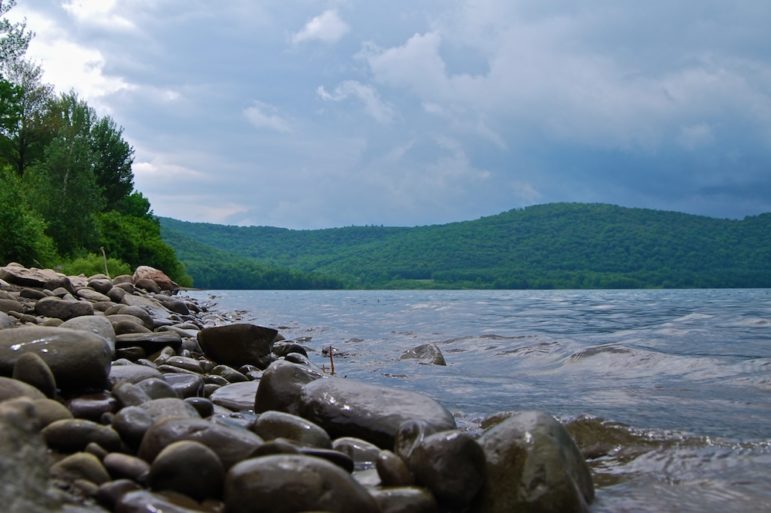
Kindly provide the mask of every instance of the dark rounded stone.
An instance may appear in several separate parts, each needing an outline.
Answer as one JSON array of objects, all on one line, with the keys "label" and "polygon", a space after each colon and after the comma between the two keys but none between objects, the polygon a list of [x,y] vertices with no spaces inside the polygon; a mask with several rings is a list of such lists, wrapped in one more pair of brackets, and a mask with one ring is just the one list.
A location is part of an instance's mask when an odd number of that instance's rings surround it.
[{"label": "dark rounded stone", "polygon": [[91,421],[80,419],[66,419],[56,421],[45,427],[42,431],[45,440],[50,448],[63,452],[75,452],[84,450],[87,445],[92,442],[96,443],[110,451],[118,451],[121,447],[121,440],[117,432],[109,426],[104,426]]},{"label": "dark rounded stone", "polygon": [[452,511],[463,511],[468,507],[485,482],[485,454],[477,442],[467,433],[459,431],[446,431],[433,434],[420,441],[410,455],[407,464],[410,470],[414,474],[416,483],[429,489],[443,508]]},{"label": "dark rounded stone", "polygon": [[159,378],[163,375],[157,370],[143,365],[131,364],[125,365],[113,365],[110,371],[109,380],[113,387],[119,383],[123,382],[138,383],[148,379],[149,378]]},{"label": "dark rounded stone", "polygon": [[164,378],[169,384],[179,397],[185,398],[190,397],[200,396],[204,385],[203,377],[200,375],[181,373],[164,373]]},{"label": "dark rounded stone", "polygon": [[267,441],[258,447],[253,453],[252,457],[257,457],[280,454],[300,454],[300,448],[286,439],[278,438],[273,440]]},{"label": "dark rounded stone", "polygon": [[72,413],[62,404],[52,399],[38,399],[32,401],[35,412],[40,421],[41,427],[45,427],[55,421],[59,420],[72,419],[73,417]]},{"label": "dark rounded stone", "polygon": [[53,372],[58,388],[69,391],[91,388],[102,389],[107,381],[112,361],[112,349],[108,341],[102,337],[90,332],[62,328],[42,327],[25,327],[19,328],[0,330],[0,373],[11,374],[16,361],[24,353],[37,353]]},{"label": "dark rounded stone", "polygon": [[51,398],[56,395],[56,381],[53,373],[44,360],[36,353],[30,352],[21,355],[16,361],[13,368],[13,379],[19,380],[35,387],[48,397]]},{"label": "dark rounded stone", "polygon": [[376,468],[383,486],[409,486],[413,485],[415,480],[406,463],[398,456],[391,451],[383,450],[379,452],[376,462]]},{"label": "dark rounded stone", "polygon": [[114,513],[202,513],[200,505],[192,499],[181,495],[165,493],[167,494],[154,493],[144,490],[139,490],[126,493],[119,498],[115,504]]},{"label": "dark rounded stone", "polygon": [[231,324],[222,326],[206,328],[200,331],[197,336],[198,343],[206,355],[213,360],[225,365],[236,366],[244,364],[252,364],[265,369],[270,361],[272,343],[278,332],[274,329],[250,324]]},{"label": "dark rounded stone", "polygon": [[216,365],[210,372],[211,374],[223,377],[225,379],[230,383],[234,383],[248,381],[247,376],[229,366],[225,365]]},{"label": "dark rounded stone", "polygon": [[322,377],[322,374],[310,368],[281,360],[278,360],[270,365],[264,372],[255,397],[254,409],[257,413],[270,410],[283,411],[295,414],[299,413],[297,403],[303,386]]},{"label": "dark rounded stone", "polygon": [[93,278],[88,280],[88,286],[99,293],[106,294],[114,287],[112,281],[106,278]]},{"label": "dark rounded stone", "polygon": [[98,421],[104,413],[115,413],[118,409],[118,401],[110,393],[104,392],[99,393],[84,395],[74,398],[68,402],[68,407],[75,418],[87,419],[89,420]]},{"label": "dark rounded stone", "polygon": [[142,482],[145,478],[150,469],[150,465],[142,459],[127,454],[119,453],[108,453],[103,460],[103,464],[114,480],[123,478],[130,479],[136,482]]},{"label": "dark rounded stone", "polygon": [[300,454],[321,458],[330,462],[350,473],[354,471],[354,462],[347,454],[334,450],[315,447],[307,447],[301,446],[299,449]]},{"label": "dark rounded stone", "polygon": [[454,429],[456,425],[453,417],[443,406],[427,396],[406,390],[384,387],[342,378],[327,378],[310,382],[303,386],[298,402],[299,414],[324,428],[332,437],[351,436],[365,439],[383,448],[393,448],[396,434],[401,424],[408,420],[420,420],[438,431]]},{"label": "dark rounded stone", "polygon": [[425,488],[411,487],[388,487],[390,488],[375,489],[369,490],[378,505],[380,513],[438,513],[438,506],[433,496]]},{"label": "dark rounded stone", "polygon": [[146,393],[151,399],[172,398],[180,398],[180,397],[175,390],[165,379],[162,375],[158,374],[157,376],[142,380],[137,383],[136,384],[138,388]]},{"label": "dark rounded stone", "polygon": [[246,460],[233,467],[227,474],[225,484],[225,502],[227,513],[292,513],[315,510],[326,510],[338,513],[373,513],[378,511],[377,505],[364,487],[357,482],[346,472],[337,466],[318,458],[300,455],[275,455]]},{"label": "dark rounded stone", "polygon": [[112,420],[112,426],[126,443],[134,447],[139,445],[145,433],[149,430],[153,423],[153,419],[148,411],[138,406],[127,406],[116,413]]},{"label": "dark rounded stone", "polygon": [[340,437],[333,441],[333,449],[347,454],[354,462],[356,469],[361,470],[369,469],[374,467],[380,453],[381,449],[375,445],[362,439],[351,437]]},{"label": "dark rounded stone", "polygon": [[66,321],[59,326],[61,328],[73,329],[91,332],[104,338],[109,342],[113,351],[114,351],[116,335],[112,325],[105,317],[101,316],[92,315],[90,316],[80,316]]},{"label": "dark rounded stone", "polygon": [[272,350],[273,354],[279,357],[286,356],[291,353],[297,353],[301,354],[307,358],[308,356],[306,349],[302,345],[289,341],[283,341],[279,342],[274,342]]},{"label": "dark rounded stone", "polygon": [[195,408],[195,409],[202,418],[210,417],[214,412],[214,405],[211,400],[203,397],[189,397],[183,400]]},{"label": "dark rounded stone", "polygon": [[163,449],[154,460],[150,468],[149,481],[150,486],[154,491],[170,490],[187,495],[199,501],[208,498],[217,498],[221,497],[225,471],[219,457],[208,447],[198,442],[192,441],[179,441],[171,444]]},{"label": "dark rounded stone", "polygon": [[78,452],[64,458],[51,466],[51,474],[52,476],[71,481],[78,479],[84,479],[92,482],[98,485],[110,481],[110,477],[107,471],[98,458],[92,454],[84,452]]},{"label": "dark rounded stone", "polygon": [[145,434],[142,440],[138,455],[147,461],[153,461],[163,448],[174,442],[186,440],[199,442],[213,450],[221,460],[225,468],[229,468],[238,462],[248,458],[257,447],[263,443],[257,435],[244,429],[231,427],[200,419],[168,418],[155,423]]},{"label": "dark rounded stone", "polygon": [[121,382],[112,388],[112,394],[116,397],[121,407],[138,405],[150,400],[150,396],[141,388],[137,384],[126,382]]},{"label": "dark rounded stone", "polygon": [[56,297],[47,297],[38,301],[35,306],[35,312],[39,315],[65,320],[75,317],[82,316],[89,316],[94,314],[94,307],[90,302],[84,301],[75,301],[60,299]]},{"label": "dark rounded stone", "polygon": [[141,486],[132,480],[126,479],[118,479],[116,480],[107,482],[99,486],[95,497],[99,504],[112,511],[120,498],[124,495],[130,492],[140,490]]},{"label": "dark rounded stone", "polygon": [[551,416],[542,412],[525,411],[517,413],[484,433],[478,440],[486,455],[486,480],[482,492],[472,508],[475,513],[501,513],[513,511],[531,511],[541,513],[585,513],[589,511],[588,505],[594,497],[594,489],[589,469],[582,455],[569,434],[561,424]]},{"label": "dark rounded stone", "polygon": [[281,437],[294,441],[299,445],[330,449],[332,448],[330,437],[321,427],[301,417],[283,412],[273,411],[261,413],[252,430],[265,440],[270,440]]}]

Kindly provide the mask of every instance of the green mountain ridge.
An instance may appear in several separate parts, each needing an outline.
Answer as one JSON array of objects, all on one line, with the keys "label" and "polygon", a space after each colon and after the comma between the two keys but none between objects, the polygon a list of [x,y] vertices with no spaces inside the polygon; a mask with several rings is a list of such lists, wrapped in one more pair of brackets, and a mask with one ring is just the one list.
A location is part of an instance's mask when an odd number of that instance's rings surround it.
[{"label": "green mountain ridge", "polygon": [[[771,213],[748,217],[742,220],[718,219],[675,212],[622,207],[605,204],[556,203],[516,209],[471,221],[408,228],[365,226],[311,230],[297,230],[269,227],[243,227],[187,222],[161,217],[162,238],[177,251],[197,286],[208,288],[635,288],[666,287],[771,287]],[[294,286],[284,286],[275,273],[286,273],[295,280]],[[249,273],[273,279],[271,283],[245,278]]]}]

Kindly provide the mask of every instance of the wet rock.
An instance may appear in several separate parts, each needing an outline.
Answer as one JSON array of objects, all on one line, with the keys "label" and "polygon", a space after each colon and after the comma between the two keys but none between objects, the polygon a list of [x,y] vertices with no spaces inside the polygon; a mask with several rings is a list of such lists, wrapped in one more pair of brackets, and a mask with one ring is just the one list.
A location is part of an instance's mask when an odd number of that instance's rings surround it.
[{"label": "wet rock", "polygon": [[281,341],[273,344],[272,350],[273,354],[279,357],[285,356],[291,353],[297,353],[301,354],[306,357],[308,356],[306,349],[301,345],[293,342],[287,341]]},{"label": "wet rock", "polygon": [[51,475],[58,478],[70,481],[74,481],[78,479],[84,479],[98,485],[106,482],[110,480],[110,476],[98,458],[91,454],[84,452],[79,452],[68,456],[51,466]]},{"label": "wet rock", "polygon": [[113,365],[109,374],[109,381],[113,387],[119,383],[124,382],[135,383],[139,383],[150,378],[159,378],[163,375],[157,370],[143,365],[131,364],[126,365]]},{"label": "wet rock", "polygon": [[29,299],[35,300],[39,300],[47,297],[47,294],[41,290],[28,288],[23,288],[19,293],[19,297]]},{"label": "wet rock", "polygon": [[105,293],[114,303],[122,303],[124,298],[127,293],[125,290],[119,287],[112,287],[109,291]]},{"label": "wet rock", "polygon": [[424,395],[409,391],[378,386],[341,378],[327,378],[310,382],[304,386],[297,401],[299,414],[324,428],[332,437],[347,436],[357,437],[371,442],[383,448],[393,448],[396,434],[401,424],[409,420],[420,420],[438,431],[449,430],[456,428],[454,418],[446,409],[434,400]]},{"label": "wet rock", "polygon": [[237,366],[244,364],[253,364],[263,369],[267,367],[271,360],[271,351],[272,343],[278,332],[273,329],[250,324],[232,324],[202,329],[197,336],[197,340],[207,357],[224,365]]},{"label": "wet rock", "polygon": [[259,384],[257,381],[246,381],[246,382],[227,384],[219,388],[213,393],[209,397],[213,403],[234,411],[248,410],[254,408],[254,401]]},{"label": "wet rock", "polygon": [[238,464],[227,473],[225,484],[225,501],[227,513],[289,513],[316,510],[326,510],[341,513],[357,513],[378,512],[377,505],[367,491],[347,473],[338,467],[319,458],[297,455],[276,455],[251,459]]},{"label": "wet rock", "polygon": [[214,405],[211,400],[203,397],[189,397],[183,400],[195,409],[202,418],[206,418],[211,416],[214,412]]},{"label": "wet rock", "polygon": [[431,364],[435,365],[446,366],[446,361],[439,347],[435,344],[423,344],[408,350],[403,353],[400,357],[401,360],[408,359],[415,359],[424,364]]},{"label": "wet rock", "polygon": [[103,465],[114,479],[130,479],[136,482],[141,482],[145,480],[150,470],[150,465],[142,459],[126,454],[113,452],[106,455],[102,461]]},{"label": "wet rock", "polygon": [[162,349],[167,346],[172,347],[176,352],[182,344],[182,338],[175,332],[163,332],[161,333],[151,332],[149,333],[127,333],[116,336],[116,347],[119,348],[135,346],[141,347],[151,354]]},{"label": "wet rock", "polygon": [[236,370],[231,367],[224,365],[216,365],[210,372],[214,375],[220,376],[227,380],[228,382],[233,383],[243,382],[248,380],[247,376]]},{"label": "wet rock", "polygon": [[142,440],[145,434],[153,424],[153,419],[148,411],[138,406],[129,406],[121,409],[113,418],[111,424],[114,430],[118,432],[123,440],[129,445],[133,447],[138,447]]},{"label": "wet rock", "polygon": [[436,498],[440,506],[449,511],[465,511],[481,488],[485,480],[485,454],[477,442],[467,433],[459,431],[446,431],[433,434],[422,439],[412,451],[407,462],[410,471],[414,474],[416,483],[429,489]]},{"label": "wet rock", "polygon": [[160,376],[152,377],[141,381],[137,383],[138,388],[145,392],[151,399],[172,398],[181,398],[172,387],[165,379],[162,375]]},{"label": "wet rock", "polygon": [[99,487],[95,496],[97,501],[103,506],[111,511],[114,510],[116,503],[127,493],[140,490],[142,488],[135,481],[127,479],[117,479],[103,484]]},{"label": "wet rock", "polygon": [[300,446],[298,449],[300,454],[321,458],[334,464],[346,471],[346,472],[351,473],[354,471],[355,467],[353,460],[346,454],[335,450],[315,447]]},{"label": "wet rock", "polygon": [[387,450],[383,450],[378,453],[376,464],[376,468],[383,486],[410,486],[414,484],[415,479],[403,459],[392,452]]},{"label": "wet rock", "polygon": [[105,312],[112,323],[115,320],[134,320],[134,322],[138,321],[145,327],[151,330],[154,328],[154,322],[152,317],[145,308],[138,306],[134,306],[123,304],[116,306]]},{"label": "wet rock", "polygon": [[374,467],[377,460],[380,454],[381,449],[375,445],[362,439],[351,437],[341,437],[333,440],[333,449],[337,450],[346,454],[354,461],[355,467],[359,470]]},{"label": "wet rock", "polygon": [[97,421],[106,413],[115,413],[118,409],[118,401],[108,392],[97,393],[84,395],[71,399],[68,403],[68,407],[75,418]]},{"label": "wet rock", "polygon": [[116,397],[121,407],[138,405],[150,400],[150,396],[142,389],[135,384],[127,382],[121,382],[112,388],[112,394]]},{"label": "wet rock", "polygon": [[262,442],[258,436],[244,429],[227,426],[200,419],[191,419],[169,418],[156,423],[146,432],[139,449],[139,457],[152,462],[162,449],[173,442],[187,440],[199,442],[213,450],[221,460],[225,468],[229,468],[238,462],[248,458],[252,453]]},{"label": "wet rock", "polygon": [[217,454],[206,446],[198,442],[192,441],[179,441],[171,444],[163,449],[152,462],[149,475],[149,484],[153,490],[169,490],[184,494],[199,501],[208,498],[221,498],[225,470]]},{"label": "wet rock", "polygon": [[265,440],[270,440],[281,437],[291,440],[300,445],[330,449],[332,448],[330,437],[321,427],[301,417],[279,411],[268,411],[261,414],[252,430]]},{"label": "wet rock", "polygon": [[190,315],[190,311],[186,303],[179,299],[159,294],[154,297],[166,308],[172,312],[185,316]]},{"label": "wet rock", "polygon": [[380,513],[438,513],[438,507],[434,497],[426,489],[415,487],[394,487],[388,488],[370,490],[371,494],[378,505]]},{"label": "wet rock", "polygon": [[202,392],[204,384],[203,377],[199,375],[179,373],[164,373],[164,378],[169,384],[179,397],[183,398],[200,396]]},{"label": "wet rock", "polygon": [[168,365],[181,369],[194,372],[200,374],[204,373],[204,370],[200,361],[192,358],[180,356],[172,356],[167,359],[163,364]]},{"label": "wet rock", "polygon": [[102,388],[106,382],[110,370],[112,353],[109,342],[94,333],[62,328],[33,327],[0,330],[0,371],[10,374],[17,359],[24,353],[36,353],[42,358],[54,374],[57,386],[64,390],[77,390],[87,388]]},{"label": "wet rock", "polygon": [[110,427],[86,420],[80,419],[67,419],[56,421],[45,427],[42,431],[43,436],[48,446],[61,452],[72,453],[84,450],[89,443],[96,443],[110,451],[118,451],[121,446],[121,441],[117,432]]},{"label": "wet rock", "polygon": [[94,333],[102,337],[110,342],[113,352],[115,346],[116,334],[109,320],[102,316],[81,316],[66,321],[59,326],[61,328],[75,329]]},{"label": "wet rock", "polygon": [[60,299],[55,297],[47,297],[38,301],[35,306],[35,312],[39,315],[65,320],[75,317],[81,316],[94,315],[94,308],[91,303],[84,301],[76,301]]},{"label": "wet rock", "polygon": [[18,357],[13,367],[13,379],[21,381],[35,387],[48,397],[51,398],[56,395],[56,382],[53,373],[44,360],[37,354],[37,353],[32,352],[25,353]]},{"label": "wet rock", "polygon": [[270,365],[264,372],[255,396],[254,411],[259,412],[271,410],[283,411],[294,414],[298,414],[298,401],[304,385],[321,378],[322,374],[310,368],[279,360]]},{"label": "wet rock", "polygon": [[486,482],[472,510],[475,513],[498,513],[522,510],[540,513],[575,512],[586,513],[594,495],[593,485],[588,467],[571,437],[560,423],[546,413],[529,411],[518,413],[487,431],[478,440],[486,455]]},{"label": "wet rock", "polygon": [[[145,334],[152,333],[152,331],[141,324],[130,320],[119,320],[113,324],[116,335],[135,334]],[[139,347],[137,346],[130,346],[133,347]]]},{"label": "wet rock", "polygon": [[116,502],[114,512],[121,513],[212,513],[200,508],[200,505],[191,499],[185,500],[184,496],[171,497],[167,494],[153,493],[143,490],[124,493]]}]

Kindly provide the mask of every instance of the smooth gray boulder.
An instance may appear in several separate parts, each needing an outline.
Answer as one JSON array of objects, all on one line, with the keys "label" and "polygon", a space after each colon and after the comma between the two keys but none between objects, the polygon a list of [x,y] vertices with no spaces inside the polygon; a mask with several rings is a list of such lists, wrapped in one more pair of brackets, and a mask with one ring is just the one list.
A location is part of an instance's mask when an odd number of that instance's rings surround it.
[{"label": "smooth gray boulder", "polygon": [[439,403],[427,396],[415,392],[379,386],[341,378],[327,378],[309,382],[302,389],[297,401],[299,414],[324,428],[334,438],[344,436],[358,437],[387,449],[393,448],[396,434],[403,423],[412,420],[422,421],[434,431],[443,431],[455,429],[456,425],[453,416]]},{"label": "smooth gray boulder", "polygon": [[216,405],[236,411],[248,410],[254,408],[254,402],[257,390],[260,383],[257,381],[247,381],[225,385],[217,389],[209,398]]},{"label": "smooth gray boulder", "polygon": [[273,455],[246,460],[236,465],[227,472],[225,483],[225,504],[227,513],[294,513],[304,511],[328,511],[338,513],[379,513],[379,508],[365,488],[339,467],[319,458],[300,455]]},{"label": "smooth gray boulder", "polygon": [[284,438],[303,446],[308,446],[328,449],[332,448],[330,437],[321,427],[301,417],[284,412],[268,411],[261,414],[253,426],[252,430],[266,441],[278,438]]},{"label": "smooth gray boulder", "polygon": [[62,299],[55,297],[47,297],[38,301],[35,306],[35,313],[42,316],[65,320],[80,316],[94,315],[94,308],[92,303],[85,301],[77,301]]},{"label": "smooth gray boulder", "polygon": [[217,499],[221,497],[225,471],[223,466],[217,454],[208,447],[198,442],[192,441],[179,441],[171,444],[163,449],[151,464],[148,479],[151,489],[161,491],[168,490],[184,494],[199,501],[209,498]]},{"label": "smooth gray boulder", "polygon": [[263,443],[262,439],[248,430],[215,423],[203,419],[187,418],[168,418],[155,423],[145,434],[141,443],[138,455],[146,461],[151,462],[165,447],[174,442],[185,440],[200,442],[215,452],[222,462],[226,469],[251,456],[255,449]]},{"label": "smooth gray boulder", "polygon": [[92,332],[104,338],[110,342],[114,352],[115,341],[116,335],[111,322],[105,316],[85,316],[77,317],[67,320],[58,327]]},{"label": "smooth gray boulder", "polygon": [[21,355],[30,352],[38,354],[53,372],[58,387],[64,390],[77,390],[91,388],[103,388],[110,372],[112,356],[111,344],[104,338],[91,332],[63,328],[41,327],[22,327],[12,329],[0,330],[0,373],[11,374],[15,363]]},{"label": "smooth gray boulder", "polygon": [[28,269],[18,264],[11,263],[4,267],[0,267],[0,279],[12,284],[26,287],[41,288],[52,290],[62,287],[72,291],[73,289],[69,279],[65,276],[52,270],[47,270],[32,268]]},{"label": "smooth gray boulder", "polygon": [[322,374],[311,368],[281,360],[277,360],[266,369],[260,381],[254,400],[254,411],[261,412],[272,410],[283,411],[294,414],[298,414],[298,400],[303,386],[315,380],[322,378]]},{"label": "smooth gray boulder", "polygon": [[246,364],[255,365],[264,370],[271,362],[271,355],[272,343],[278,333],[275,329],[249,324],[231,324],[222,326],[206,328],[197,333],[197,339],[201,348],[209,358],[221,364],[237,367]]},{"label": "smooth gray boulder", "polygon": [[518,412],[481,435],[478,441],[486,456],[486,482],[471,511],[475,513],[508,513],[512,511],[525,511],[535,513],[589,513],[588,504],[594,499],[594,489],[589,469],[581,453],[565,428],[555,419],[546,413],[535,411]]}]

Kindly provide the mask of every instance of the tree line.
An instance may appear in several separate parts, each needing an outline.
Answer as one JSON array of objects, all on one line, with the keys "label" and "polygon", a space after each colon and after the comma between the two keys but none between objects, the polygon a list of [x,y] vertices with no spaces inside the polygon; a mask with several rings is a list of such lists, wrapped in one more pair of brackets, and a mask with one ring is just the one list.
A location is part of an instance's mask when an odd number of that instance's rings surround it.
[{"label": "tree line", "polygon": [[[192,241],[252,262],[329,277],[350,288],[490,288],[515,289],[574,288],[670,288],[771,287],[771,213],[738,220],[712,218],[675,212],[618,207],[613,205],[564,203],[533,206],[471,221],[409,228],[353,227],[318,230],[290,230],[265,227],[240,227],[184,222],[161,217],[162,235],[177,249],[180,240]],[[207,258],[199,249],[197,265]],[[179,253],[186,264],[189,253]]]},{"label": "tree line", "polygon": [[24,57],[32,36],[24,22],[12,23],[5,16],[16,3],[12,0],[0,3],[0,265],[10,261],[42,267],[61,267],[70,271],[102,269],[102,255],[107,255],[112,268],[123,270],[141,265],[148,265],[161,269],[183,284],[190,284],[190,279],[171,247],[161,239],[159,221],[153,214],[150,203],[134,186],[133,164],[134,151],[123,135],[123,130],[110,116],[101,116],[73,91],[58,92],[43,80],[43,68]]}]

